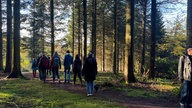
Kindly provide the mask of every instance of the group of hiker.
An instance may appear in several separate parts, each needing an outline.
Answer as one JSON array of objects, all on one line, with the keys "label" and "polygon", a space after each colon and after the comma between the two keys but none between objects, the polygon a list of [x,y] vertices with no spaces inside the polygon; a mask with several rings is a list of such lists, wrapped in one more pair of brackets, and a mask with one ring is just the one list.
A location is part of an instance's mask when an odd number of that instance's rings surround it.
[{"label": "group of hiker", "polygon": [[[71,70],[74,74],[73,83],[76,84],[76,77],[78,76],[80,81],[80,85],[82,85],[82,77],[83,75],[86,82],[87,92],[87,96],[89,96],[93,95],[94,89],[94,80],[96,79],[97,71],[97,63],[93,53],[91,52],[89,52],[88,56],[85,60],[83,67],[82,64],[82,60],[81,60],[79,55],[77,55],[75,56],[75,60],[73,60],[73,56],[71,55],[69,50],[67,50],[65,55],[64,56],[62,61],[61,58],[56,51],[53,56],[50,58],[51,57],[47,57],[43,54],[39,54],[39,56],[37,59],[33,59],[32,63],[33,77],[36,77],[36,72],[38,69],[39,73],[39,79],[43,81],[44,82],[46,82],[46,79],[47,75],[51,75],[52,73],[53,82],[55,82],[55,78],[59,79],[58,80],[58,83],[62,83],[61,82],[59,74],[59,69],[61,69],[62,64],[64,67],[64,74],[63,72],[64,78],[64,83],[70,83],[71,74]],[[72,70],[71,69],[72,66]]]}]

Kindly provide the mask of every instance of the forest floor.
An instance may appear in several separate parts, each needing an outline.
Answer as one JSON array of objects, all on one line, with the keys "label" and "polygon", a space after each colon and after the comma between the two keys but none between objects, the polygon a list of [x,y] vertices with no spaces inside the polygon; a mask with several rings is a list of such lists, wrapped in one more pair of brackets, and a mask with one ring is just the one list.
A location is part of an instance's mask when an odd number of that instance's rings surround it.
[{"label": "forest floor", "polygon": [[[111,102],[115,102],[122,105],[123,107],[130,108],[179,108],[178,97],[176,96],[171,95],[164,98],[160,98],[144,97],[134,97],[128,96],[123,92],[107,88],[102,88],[104,87],[100,88],[99,88],[98,92],[94,94],[94,97],[99,98],[102,100],[106,100]],[[84,94],[86,95],[86,87],[81,87],[83,86],[76,84],[75,86],[72,82],[70,83],[63,83],[65,82],[61,81],[60,85],[57,81],[53,83],[52,79],[50,78],[48,78],[46,82],[46,83],[56,87],[61,88],[65,90],[73,93]],[[145,89],[145,90],[149,90],[146,88],[147,86],[148,87],[147,83],[139,83],[141,84],[137,84],[136,83],[137,89],[139,85],[142,89],[142,87],[145,87]],[[31,73],[27,72],[23,73],[24,76],[29,78],[31,79],[33,78]],[[130,86],[128,87],[134,87],[134,85]],[[1,80],[3,76],[1,76],[0,79]]]}]

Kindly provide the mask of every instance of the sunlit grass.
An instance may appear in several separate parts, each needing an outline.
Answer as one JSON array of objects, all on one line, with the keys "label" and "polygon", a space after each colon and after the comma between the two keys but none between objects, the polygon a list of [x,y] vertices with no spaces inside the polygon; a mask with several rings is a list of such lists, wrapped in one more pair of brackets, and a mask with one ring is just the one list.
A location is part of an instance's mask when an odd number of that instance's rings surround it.
[{"label": "sunlit grass", "polygon": [[[112,108],[117,107],[122,107],[119,103],[115,103],[101,98],[91,97],[87,97],[86,94],[74,93],[67,91],[60,87],[57,87],[51,84],[43,83],[38,80],[29,80],[19,79],[15,79],[13,80],[4,80],[0,81],[0,108],[3,107],[3,108],[9,106],[11,108],[15,108],[16,104],[20,107],[24,107],[43,108],[98,108],[96,107],[103,108],[109,107]],[[167,99],[170,95],[175,95],[175,96],[179,94],[179,84],[173,84],[173,80],[161,79],[160,78],[153,80],[149,80],[143,83],[138,82],[136,83],[126,85],[122,80],[121,82],[122,76],[116,76],[112,73],[99,73],[95,82],[95,84],[98,84],[102,86],[101,90],[109,89],[110,90],[115,90],[116,92],[123,93],[127,96],[134,97],[154,98],[158,98],[162,99],[163,98]],[[60,73],[62,79],[63,75],[60,71]],[[73,80],[73,75],[71,75],[71,79]],[[77,79],[78,83],[79,83],[78,77]]]},{"label": "sunlit grass", "polygon": [[110,101],[105,101],[98,99],[94,97],[87,97],[86,94],[81,94],[73,93],[66,91],[61,88],[58,88],[53,86],[49,84],[45,84],[37,80],[23,80],[17,79],[19,80],[12,80],[0,81],[0,104],[3,105],[11,105],[11,102],[13,105],[13,103],[21,107],[25,107],[42,108],[46,107],[47,108],[78,108],[85,108],[104,107],[102,108],[109,107],[120,107],[119,105],[115,103],[111,103]]}]

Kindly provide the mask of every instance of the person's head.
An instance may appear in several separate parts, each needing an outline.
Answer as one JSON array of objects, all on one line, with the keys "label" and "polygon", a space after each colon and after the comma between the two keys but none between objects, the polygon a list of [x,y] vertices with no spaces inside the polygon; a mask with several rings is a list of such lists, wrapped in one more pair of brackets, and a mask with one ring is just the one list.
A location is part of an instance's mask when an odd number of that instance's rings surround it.
[{"label": "person's head", "polygon": [[93,52],[91,50],[88,55],[88,57],[93,57]]},{"label": "person's head", "polygon": [[40,57],[44,54],[40,53],[39,56]]},{"label": "person's head", "polygon": [[77,54],[75,57],[75,59],[80,59],[79,55]]},{"label": "person's head", "polygon": [[55,51],[54,56],[58,56],[58,53],[56,52]]},{"label": "person's head", "polygon": [[192,56],[192,48],[188,48],[187,50],[187,54],[191,56]]},{"label": "person's head", "polygon": [[70,53],[69,49],[68,51],[67,49],[66,53]]}]

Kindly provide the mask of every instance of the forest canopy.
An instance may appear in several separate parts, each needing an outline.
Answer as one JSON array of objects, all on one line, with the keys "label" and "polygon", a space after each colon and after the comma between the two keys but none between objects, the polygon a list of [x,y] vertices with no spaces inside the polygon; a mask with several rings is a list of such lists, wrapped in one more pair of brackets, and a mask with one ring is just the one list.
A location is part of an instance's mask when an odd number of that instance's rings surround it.
[{"label": "forest canopy", "polygon": [[[176,78],[177,70],[178,56],[185,54],[186,42],[186,26],[187,4],[186,0],[182,1],[174,0],[156,0],[155,14],[153,12],[153,3],[149,0],[137,0],[132,4],[126,0],[52,0],[20,0],[20,37],[21,71],[30,71],[32,58],[37,58],[40,53],[43,53],[48,56],[52,56],[53,51],[57,51],[62,59],[67,49],[68,51],[69,49],[74,57],[78,53],[83,59],[89,51],[93,51],[98,63],[98,71],[103,72],[123,73],[125,70],[125,60],[126,52],[125,54],[126,41],[125,36],[127,32],[126,30],[128,18],[127,15],[130,14],[130,21],[134,23],[130,26],[131,39],[132,57],[133,71],[135,75],[145,75],[150,74],[151,67],[151,62],[154,62],[154,77]],[[9,28],[7,24],[8,22],[8,0],[2,0],[2,32],[3,44],[2,42],[3,68],[6,64],[6,53],[9,49],[7,48],[8,36],[11,35],[7,32]],[[130,11],[125,10],[128,4],[132,7]],[[154,61],[151,58],[151,53],[154,53]],[[153,15],[155,15],[155,20],[153,22]],[[155,31],[152,29],[155,24]],[[155,34],[153,38],[153,30]],[[154,46],[150,44],[154,42]]]}]

